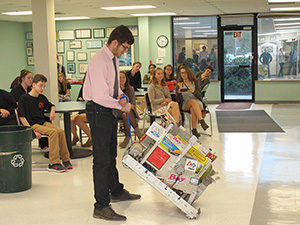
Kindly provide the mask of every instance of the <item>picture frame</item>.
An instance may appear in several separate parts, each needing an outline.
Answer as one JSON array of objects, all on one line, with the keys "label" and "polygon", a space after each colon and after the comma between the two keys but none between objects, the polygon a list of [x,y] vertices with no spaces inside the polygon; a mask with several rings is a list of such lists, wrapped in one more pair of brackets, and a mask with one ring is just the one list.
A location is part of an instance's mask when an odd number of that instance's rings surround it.
[{"label": "picture frame", "polygon": [[96,51],[92,51],[91,53],[90,51],[90,59],[92,59],[92,58],[97,52]]},{"label": "picture frame", "polygon": [[25,35],[25,39],[28,40],[33,40],[33,33],[31,32],[26,32]]},{"label": "picture frame", "polygon": [[27,56],[27,64],[30,65],[34,65],[34,57],[33,56],[29,56],[28,58]]},{"label": "picture frame", "polygon": [[77,60],[80,61],[86,61],[87,59],[87,53],[85,52],[78,52],[77,55]]},{"label": "picture frame", "polygon": [[57,41],[57,53],[64,53],[65,51],[65,46],[64,41]]},{"label": "picture frame", "polygon": [[75,74],[76,72],[76,64],[74,63],[67,63],[67,73],[71,74]]},{"label": "picture frame", "polygon": [[80,41],[70,41],[69,48],[72,49],[81,49],[82,47],[82,42]]},{"label": "picture frame", "polygon": [[74,34],[74,30],[62,30],[58,31],[58,39],[61,40],[74,40],[75,38]]},{"label": "picture frame", "polygon": [[88,39],[92,38],[92,34],[91,29],[76,29],[75,31],[75,35],[76,39]]},{"label": "picture frame", "polygon": [[27,47],[32,48],[33,46],[33,42],[27,42]]},{"label": "picture frame", "polygon": [[119,63],[120,72],[122,70],[130,70],[132,67],[133,62],[134,64],[134,44],[132,45],[128,48],[127,52],[124,52],[121,57],[118,57]]},{"label": "picture frame", "polygon": [[28,56],[32,56],[33,54],[33,48],[26,48],[26,55]]},{"label": "picture frame", "polygon": [[87,40],[86,43],[86,48],[89,49],[99,49],[103,47],[103,41],[101,40]]},{"label": "picture frame", "polygon": [[105,29],[103,28],[97,28],[93,29],[93,37],[96,38],[104,38],[105,36]]},{"label": "picture frame", "polygon": [[58,63],[62,65],[63,65],[63,55],[58,55]]},{"label": "picture frame", "polygon": [[82,74],[86,73],[88,65],[87,63],[79,63],[79,73]]},{"label": "picture frame", "polygon": [[67,53],[67,61],[75,61],[75,56],[74,51],[67,51],[66,55]]}]

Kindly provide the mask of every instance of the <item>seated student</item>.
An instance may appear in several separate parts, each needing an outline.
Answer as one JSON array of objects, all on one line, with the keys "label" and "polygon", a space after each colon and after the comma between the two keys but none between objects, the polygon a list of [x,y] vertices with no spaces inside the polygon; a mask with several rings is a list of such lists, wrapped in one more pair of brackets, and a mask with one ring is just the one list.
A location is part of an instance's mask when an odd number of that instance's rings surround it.
[{"label": "seated student", "polygon": [[[198,73],[196,74],[196,78],[199,80],[200,84],[200,90],[202,91],[205,86],[209,84],[210,84],[210,76],[213,72],[214,70],[212,66],[207,66],[204,71],[203,73]],[[203,91],[202,94],[204,94]],[[204,97],[203,95],[202,97]]]},{"label": "seated student", "polygon": [[137,91],[139,90],[136,88],[140,88],[141,86],[141,76],[140,71],[139,71],[142,65],[140,62],[137,61],[133,63],[132,68],[132,69],[126,72],[127,78],[128,76],[130,86],[134,87],[134,90]]},{"label": "seated student", "polygon": [[59,102],[66,102],[71,101],[70,97],[69,93],[70,94],[71,85],[70,84],[62,72],[59,72],[58,75],[58,84],[59,98]]},{"label": "seated student", "polygon": [[[43,135],[48,135],[49,139],[49,161],[48,171],[53,172],[64,172],[69,169],[72,169],[72,165],[70,162],[70,156],[67,145],[64,130],[50,123],[45,121],[44,114],[44,110],[50,110],[50,121],[55,120],[55,106],[49,102],[47,98],[42,94],[46,85],[47,79],[44,75],[36,74],[33,80],[32,90],[27,94],[21,96],[19,100],[19,113],[20,119],[23,125],[28,126],[32,126],[33,130],[35,134],[38,139]],[[60,158],[62,159],[63,165],[60,164]]]},{"label": "seated student", "polygon": [[17,108],[17,105],[10,93],[4,90],[0,89],[0,126],[5,125],[17,125],[17,122],[14,110]]},{"label": "seated student", "polygon": [[[80,129],[84,131],[87,134],[88,138],[87,142],[84,144],[82,144],[82,147],[88,147],[92,146],[92,139],[91,132],[89,128],[86,123],[87,123],[87,118],[86,113],[77,113],[77,114],[71,117],[71,131],[73,135],[72,145],[76,145],[76,144],[79,140],[77,133],[76,125],[80,127]],[[78,95],[77,101],[84,101],[82,93],[83,86],[81,88]],[[83,83],[85,79],[85,77],[84,76]]]},{"label": "seated student", "polygon": [[10,88],[11,89],[13,89],[19,84],[20,76],[17,76],[12,82]]},{"label": "seated student", "polygon": [[166,82],[174,80],[176,80],[176,78],[174,74],[174,71],[172,65],[169,64],[165,66],[164,69],[164,74],[165,80]]},{"label": "seated student", "polygon": [[[138,137],[139,139],[144,135],[139,128],[137,123],[136,120],[138,113],[137,115],[136,108],[136,100],[135,93],[133,87],[129,85],[129,82],[125,73],[126,72],[121,71],[120,74],[120,87],[124,94],[129,97],[129,101],[131,104],[131,110],[129,113],[128,112],[130,125],[135,129],[135,133]],[[119,146],[124,149],[128,144],[130,140],[130,135],[127,117],[127,113],[120,111],[119,112],[119,118],[122,118],[123,120],[124,127],[125,137],[123,141]]]},{"label": "seated student", "polygon": [[179,74],[178,75],[178,83],[176,89],[176,101],[180,104],[180,109],[186,111],[190,111],[192,120],[192,132],[197,138],[201,137],[197,130],[197,122],[199,121],[204,131],[208,128],[208,126],[203,119],[202,112],[203,107],[202,100],[202,95],[200,87],[200,83],[188,67],[184,65],[181,65]]},{"label": "seated student", "polygon": [[162,69],[161,68],[157,68],[152,79],[148,88],[148,92],[149,98],[151,105],[152,110],[152,114],[159,116],[166,114],[168,115],[170,119],[178,125],[180,117],[180,112],[178,103],[172,101],[170,93],[164,77],[164,73]]},{"label": "seated student", "polygon": [[155,68],[156,70],[156,65],[154,64],[150,64],[148,68],[148,73],[144,75],[143,80],[143,84],[149,84],[150,81],[154,74]]},{"label": "seated student", "polygon": [[19,83],[16,87],[11,90],[11,94],[17,103],[17,105],[20,97],[20,96],[24,94],[29,92],[31,89],[33,77],[33,73],[31,71],[24,69],[20,71],[20,74]]}]

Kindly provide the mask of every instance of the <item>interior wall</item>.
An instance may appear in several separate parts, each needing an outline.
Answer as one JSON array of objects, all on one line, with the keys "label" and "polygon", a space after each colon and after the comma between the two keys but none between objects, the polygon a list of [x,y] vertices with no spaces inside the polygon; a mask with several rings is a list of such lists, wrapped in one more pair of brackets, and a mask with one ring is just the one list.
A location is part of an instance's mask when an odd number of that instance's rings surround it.
[{"label": "interior wall", "polygon": [[22,69],[26,68],[26,57],[25,36],[24,23],[14,22],[0,21],[0,46],[1,52],[0,57],[1,81],[0,88],[5,90],[10,91],[9,86],[16,76],[17,77]]}]

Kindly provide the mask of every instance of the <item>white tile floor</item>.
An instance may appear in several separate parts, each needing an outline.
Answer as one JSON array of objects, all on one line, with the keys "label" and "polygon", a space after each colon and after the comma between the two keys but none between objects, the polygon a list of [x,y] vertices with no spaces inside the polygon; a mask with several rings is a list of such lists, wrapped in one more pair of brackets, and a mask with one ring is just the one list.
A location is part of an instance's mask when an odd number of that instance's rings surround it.
[{"label": "white tile floor", "polygon": [[[92,218],[94,198],[93,200],[92,168],[92,157],[73,160],[74,169],[63,174],[50,173],[46,171],[33,171],[32,178],[33,185],[30,190],[18,193],[6,194],[0,194],[0,225],[38,224],[45,225],[51,224],[64,225],[122,224],[153,225],[169,224],[234,225],[271,225],[300,224],[300,149],[299,143],[300,119],[300,106],[296,105],[253,105],[251,109],[263,109],[273,117],[285,131],[285,133],[218,133],[214,110],[217,105],[210,105],[213,117],[213,129],[214,133],[213,137],[201,136],[201,141],[204,146],[212,148],[218,157],[214,164],[214,168],[219,174],[220,178],[216,183],[211,185],[193,205],[201,209],[201,216],[196,220],[188,220],[180,210],[149,185],[131,171],[122,167],[121,160],[124,149],[119,149],[118,164],[120,179],[128,190],[142,195],[141,201],[113,203],[113,207],[118,213],[127,215],[127,222],[109,222]],[[44,160],[39,152],[33,152],[33,159]]]}]

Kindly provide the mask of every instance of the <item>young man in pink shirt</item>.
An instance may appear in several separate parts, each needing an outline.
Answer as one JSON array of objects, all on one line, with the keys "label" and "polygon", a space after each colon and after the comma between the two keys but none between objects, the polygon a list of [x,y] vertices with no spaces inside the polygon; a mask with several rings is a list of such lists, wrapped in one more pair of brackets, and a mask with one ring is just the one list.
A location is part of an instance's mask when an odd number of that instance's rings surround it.
[{"label": "young man in pink shirt", "polygon": [[131,108],[130,103],[126,103],[126,99],[119,99],[123,93],[120,88],[119,83],[119,63],[117,57],[119,57],[134,43],[134,39],[129,29],[122,25],[113,30],[106,45],[96,53],[96,54],[89,62],[86,76],[83,88],[83,98],[87,101],[86,110],[87,117],[91,130],[93,146],[93,155],[94,157],[93,164],[94,195],[96,202],[94,205],[94,218],[99,218],[109,220],[114,220],[125,221],[126,217],[118,214],[113,210],[109,204],[112,200],[113,202],[122,201],[140,199],[140,195],[131,194],[125,189],[123,184],[119,182],[119,175],[116,167],[117,145],[117,139],[118,111],[129,112]]}]

